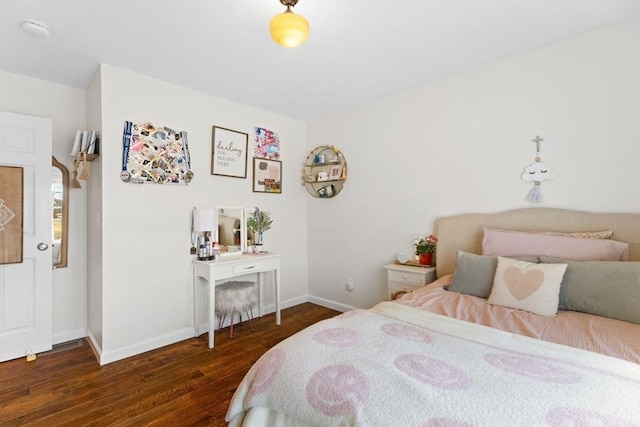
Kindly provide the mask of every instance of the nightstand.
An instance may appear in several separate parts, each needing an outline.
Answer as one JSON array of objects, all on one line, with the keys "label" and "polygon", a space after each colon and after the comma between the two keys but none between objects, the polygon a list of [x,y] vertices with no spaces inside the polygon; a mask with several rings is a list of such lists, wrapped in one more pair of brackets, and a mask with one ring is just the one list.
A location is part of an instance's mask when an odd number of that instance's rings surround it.
[{"label": "nightstand", "polygon": [[393,300],[402,294],[411,291],[435,281],[435,267],[419,267],[392,263],[385,266],[388,274],[388,292],[389,300]]}]

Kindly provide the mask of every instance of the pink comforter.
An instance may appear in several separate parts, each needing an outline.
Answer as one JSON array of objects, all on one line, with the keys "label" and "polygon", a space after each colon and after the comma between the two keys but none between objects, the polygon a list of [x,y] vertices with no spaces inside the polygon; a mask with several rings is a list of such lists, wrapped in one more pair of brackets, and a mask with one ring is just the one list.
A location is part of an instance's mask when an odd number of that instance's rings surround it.
[{"label": "pink comforter", "polygon": [[623,359],[640,364],[640,325],[627,322],[584,313],[568,311],[559,311],[556,317],[541,316],[524,311],[486,304],[485,299],[442,289],[450,282],[451,275],[447,275],[427,286],[404,295],[396,301],[409,306],[420,308],[424,310],[526,336],[583,349]]}]

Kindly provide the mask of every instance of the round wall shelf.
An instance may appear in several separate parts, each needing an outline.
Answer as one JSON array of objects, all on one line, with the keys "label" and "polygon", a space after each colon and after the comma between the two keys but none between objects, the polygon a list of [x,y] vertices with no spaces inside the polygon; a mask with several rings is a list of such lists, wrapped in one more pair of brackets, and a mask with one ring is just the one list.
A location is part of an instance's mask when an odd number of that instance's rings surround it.
[{"label": "round wall shelf", "polygon": [[307,156],[304,162],[302,173],[302,180],[307,190],[312,196],[320,198],[330,198],[336,196],[342,189],[347,178],[347,163],[345,157],[335,146],[324,145],[315,147]]}]

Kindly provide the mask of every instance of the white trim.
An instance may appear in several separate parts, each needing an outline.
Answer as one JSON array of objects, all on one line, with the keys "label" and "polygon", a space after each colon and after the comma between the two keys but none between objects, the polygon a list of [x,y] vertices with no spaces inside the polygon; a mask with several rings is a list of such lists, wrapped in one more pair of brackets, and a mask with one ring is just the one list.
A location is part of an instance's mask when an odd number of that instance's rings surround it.
[{"label": "white trim", "polygon": [[87,331],[87,336],[89,344],[98,362],[100,361],[101,353],[102,353],[100,347],[94,337],[92,333],[88,330]]},{"label": "white trim", "polygon": [[135,344],[118,349],[106,352],[103,351],[100,355],[100,365],[103,365],[117,361],[168,345],[191,338],[193,338],[194,331],[192,327],[187,327],[180,330],[154,338],[148,339]]},{"label": "white trim", "polygon": [[63,333],[57,334],[52,337],[52,344],[55,345],[75,340],[83,338],[88,336],[86,329],[76,329],[78,330],[68,331]]},{"label": "white trim", "polygon": [[[304,296],[297,297],[285,301],[281,301],[281,310],[295,306],[309,301],[306,295]],[[198,325],[197,330],[197,337],[205,333],[208,333],[208,324],[206,321]],[[276,312],[275,311],[275,304],[272,304],[263,306],[263,311],[262,316]],[[230,322],[229,317],[223,323],[222,328],[228,327]],[[215,323],[215,330],[218,330],[218,319],[216,316]],[[256,309],[253,314],[258,318],[258,313]],[[235,317],[236,321],[238,318],[236,315]]]},{"label": "white trim", "polygon": [[[309,301],[307,295],[301,296],[283,301],[280,302],[280,306],[281,310],[295,306]],[[263,306],[263,315],[268,314],[275,312],[275,303],[273,304]]]},{"label": "white trim", "polygon": [[[194,328],[188,327],[170,334],[155,338],[145,340],[139,343],[119,349],[107,352],[102,352],[91,333],[88,331],[86,335],[89,340],[92,348],[101,365],[107,364],[133,356],[187,339],[193,338]],[[281,302],[281,309],[289,308],[303,303],[308,302],[338,311],[346,312],[357,308],[350,306],[310,295],[304,295]],[[264,307],[263,315],[275,312],[275,304],[271,304]],[[208,331],[208,325],[206,322],[198,326],[198,336]],[[228,326],[228,319],[223,326]]]},{"label": "white trim", "polygon": [[346,312],[351,310],[358,309],[355,307],[332,301],[310,295],[307,296],[307,301],[312,303],[318,305],[335,310],[342,312]]}]

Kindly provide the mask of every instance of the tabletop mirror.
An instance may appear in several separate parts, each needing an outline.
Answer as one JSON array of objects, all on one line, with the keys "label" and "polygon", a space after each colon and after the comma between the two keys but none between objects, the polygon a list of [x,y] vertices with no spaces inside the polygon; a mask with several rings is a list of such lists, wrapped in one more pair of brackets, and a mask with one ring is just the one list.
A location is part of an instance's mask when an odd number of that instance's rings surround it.
[{"label": "tabletop mirror", "polygon": [[225,246],[228,250],[222,252],[223,256],[226,253],[241,253],[246,251],[246,224],[244,208],[236,206],[234,207],[216,207],[216,214],[218,234],[218,243]]}]

